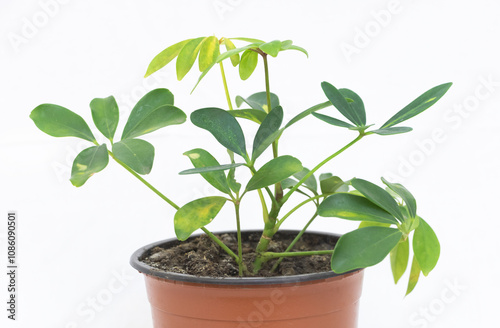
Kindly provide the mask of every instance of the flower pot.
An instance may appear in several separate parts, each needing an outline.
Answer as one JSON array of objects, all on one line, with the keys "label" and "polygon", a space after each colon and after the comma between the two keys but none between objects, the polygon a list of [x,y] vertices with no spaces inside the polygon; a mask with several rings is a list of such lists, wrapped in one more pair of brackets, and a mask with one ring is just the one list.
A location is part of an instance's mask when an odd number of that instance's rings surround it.
[{"label": "flower pot", "polygon": [[[237,278],[222,278],[198,277],[190,275],[159,271],[139,261],[156,245],[165,248],[179,244],[175,238],[150,244],[136,251],[131,258],[131,265],[145,276],[148,297],[151,304],[154,328],[256,328],[304,328],[308,327],[321,328],[357,328],[358,306],[362,288],[363,270],[358,270],[340,275],[330,272],[263,278],[259,277]],[[298,234],[293,231],[282,231],[281,233]],[[322,233],[308,233],[326,236],[333,235]]]}]

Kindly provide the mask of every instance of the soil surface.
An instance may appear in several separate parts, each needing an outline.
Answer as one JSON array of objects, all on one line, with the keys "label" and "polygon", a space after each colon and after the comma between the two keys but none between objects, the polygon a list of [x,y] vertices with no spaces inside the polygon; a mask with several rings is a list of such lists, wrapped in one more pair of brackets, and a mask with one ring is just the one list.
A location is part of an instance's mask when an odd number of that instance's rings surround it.
[{"label": "soil surface", "polygon": [[[179,242],[170,248],[154,247],[141,261],[158,270],[199,276],[218,277],[238,277],[238,266],[229,255],[206,235],[200,235],[183,242]],[[294,275],[301,274],[331,271],[330,264],[331,255],[314,255],[301,257],[289,257],[284,259],[277,270],[271,274],[270,270],[276,260],[271,260],[265,264],[263,268],[257,276],[265,277]],[[337,238],[332,236],[323,236],[305,233],[291,251],[330,250],[335,246]],[[260,238],[260,233],[247,233],[242,233],[243,257],[250,272],[252,268],[252,263],[255,257],[254,250]],[[296,235],[279,231],[274,237],[270,244],[268,251],[275,252],[284,252]],[[237,243],[236,234],[225,234],[216,235],[237,254]]]}]

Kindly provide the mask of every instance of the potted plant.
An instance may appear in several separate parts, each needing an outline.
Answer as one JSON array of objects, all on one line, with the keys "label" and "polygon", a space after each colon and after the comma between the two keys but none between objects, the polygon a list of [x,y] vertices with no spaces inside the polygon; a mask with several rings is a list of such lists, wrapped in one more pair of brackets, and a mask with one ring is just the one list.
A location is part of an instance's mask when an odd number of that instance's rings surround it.
[{"label": "potted plant", "polygon": [[[177,240],[165,240],[140,248],[131,258],[132,266],[145,274],[155,327],[355,327],[364,268],[377,264],[389,255],[396,284],[408,267],[411,243],[413,252],[407,294],[413,290],[421,273],[426,276],[433,270],[439,258],[440,246],[434,231],[417,213],[416,199],[403,185],[382,179],[385,189],[371,182],[357,178],[344,180],[330,173],[318,174],[325,165],[366,137],[374,135],[385,136],[409,132],[413,129],[399,124],[433,106],[447,91],[452,83],[441,84],[426,91],[377,128],[367,124],[363,101],[353,90],[338,89],[328,82],[320,83],[326,97],[283,124],[284,112],[277,96],[271,92],[268,60],[289,49],[308,53],[288,40],[267,42],[246,38],[219,38],[211,36],[185,40],[168,47],[154,58],[147,69],[146,77],[176,59],[177,80],[182,80],[198,60],[200,75],[197,85],[214,66],[219,66],[228,108],[207,107],[190,112],[191,124],[208,131],[229,154],[223,165],[206,150],[198,148],[184,152],[194,166],[179,173],[200,175],[221,195],[199,198],[180,206],[142,178],[152,170],[155,149],[150,143],[138,137],[170,125],[185,123],[188,116],[174,104],[174,97],[168,89],[153,90],[140,99],[128,117],[119,141],[115,139],[119,118],[118,106],[113,96],[93,99],[90,104],[94,125],[110,143],[99,143],[82,117],[66,108],[52,104],[41,104],[29,115],[40,130],[54,137],[72,136],[87,140],[93,144],[74,159],[70,181],[79,188],[94,174],[104,169],[110,157],[176,210],[173,220]],[[297,157],[279,152],[279,139],[293,125],[310,116],[355,135],[353,140],[310,169],[305,168]],[[237,96],[235,109],[230,96],[223,65],[228,61],[238,69],[242,80],[248,79],[256,68],[260,58],[263,63],[266,90],[246,97]],[[252,192],[258,193],[264,226],[261,231],[241,231],[240,224],[246,213],[240,213],[241,202]],[[360,221],[360,227],[341,236],[324,232],[318,233],[306,232],[309,226],[318,216]],[[222,233],[213,233],[206,227],[225,205],[234,207],[235,226]],[[280,231],[281,224],[306,204],[313,204],[310,220],[297,231]],[[250,150],[247,144],[248,136],[237,120],[249,120],[259,125]],[[237,176],[243,170],[248,170],[252,177],[244,183]],[[336,110],[343,116],[342,120],[331,116]],[[233,41],[245,43],[237,49]],[[200,228],[204,234],[192,236]]]}]

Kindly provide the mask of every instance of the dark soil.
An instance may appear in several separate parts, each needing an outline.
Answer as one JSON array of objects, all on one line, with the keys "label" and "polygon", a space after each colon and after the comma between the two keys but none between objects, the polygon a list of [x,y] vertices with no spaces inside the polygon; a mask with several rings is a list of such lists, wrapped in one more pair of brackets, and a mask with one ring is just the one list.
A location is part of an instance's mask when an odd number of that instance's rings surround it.
[{"label": "dark soil", "polygon": [[[199,276],[220,277],[238,277],[238,266],[229,255],[206,235],[202,235],[183,242],[179,242],[169,248],[155,247],[141,261],[158,270]],[[272,260],[266,263],[258,275],[263,277],[292,275],[330,271],[330,255],[314,255],[301,257],[289,257],[284,259],[276,272],[271,273],[270,269],[276,260]],[[333,249],[338,237],[311,234],[305,233],[291,251],[329,250]],[[250,272],[255,256],[254,250],[260,237],[260,233],[243,233],[243,258]],[[274,252],[284,252],[296,235],[284,232],[275,234],[268,250]],[[236,234],[225,233],[217,235],[227,246],[237,253],[237,243]]]}]

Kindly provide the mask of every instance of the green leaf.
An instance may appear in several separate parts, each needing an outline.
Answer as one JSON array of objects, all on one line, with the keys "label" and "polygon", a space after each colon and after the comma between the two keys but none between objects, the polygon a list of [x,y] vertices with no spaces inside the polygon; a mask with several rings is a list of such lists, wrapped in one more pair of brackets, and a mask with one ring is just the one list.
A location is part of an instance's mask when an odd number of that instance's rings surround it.
[{"label": "green leaf", "polygon": [[287,178],[281,181],[281,183],[282,189],[286,189],[291,188],[294,186],[298,183],[298,181],[292,178]]},{"label": "green leaf", "polygon": [[[199,148],[197,148],[184,153],[190,160],[194,167],[197,168],[216,167],[220,165],[218,161],[207,151]],[[200,172],[203,178],[208,182],[214,187],[220,191],[229,194],[230,192],[229,187],[227,183],[225,174],[221,171],[213,171],[209,172]]]},{"label": "green leaf", "polygon": [[334,176],[330,173],[323,173],[325,174],[321,174],[319,178],[320,182],[320,187],[323,194],[328,194],[333,193],[339,191],[337,190],[343,186],[344,186],[344,182],[338,176]]},{"label": "green leaf", "polygon": [[374,133],[380,135],[392,135],[405,133],[410,132],[413,130],[411,127],[390,127],[388,128],[380,129],[369,131],[370,133]]},{"label": "green leaf", "polygon": [[239,74],[241,79],[244,80],[248,79],[254,71],[257,65],[258,61],[258,53],[252,50],[248,49],[242,54],[240,63],[239,64]]},{"label": "green leaf", "polygon": [[386,211],[396,218],[401,222],[403,222],[404,218],[402,214],[396,201],[392,198],[390,194],[382,188],[372,183],[365,180],[359,179],[352,179],[351,182],[352,186],[372,202]]},{"label": "green leaf", "polygon": [[102,170],[107,166],[109,159],[106,144],[104,144],[99,146],[95,146],[85,149],[78,154],[73,163],[71,176],[70,180],[72,184],[76,187],[80,187],[94,174]]},{"label": "green leaf", "polygon": [[250,38],[241,37],[237,37],[235,38],[230,38],[231,40],[246,41],[244,42],[255,43],[262,43],[266,42],[258,39]]},{"label": "green leaf", "polygon": [[330,101],[327,101],[327,102],[316,105],[300,113],[293,118],[286,124],[284,128],[286,129],[287,128],[306,117],[314,112],[332,105]]},{"label": "green leaf", "polygon": [[339,90],[337,90],[334,86],[327,82],[322,82],[321,85],[323,90],[325,94],[329,100],[338,111],[351,122],[357,126],[364,126],[364,124],[358,113],[354,111],[354,110],[349,104],[346,99]]},{"label": "green leaf", "polygon": [[177,58],[176,65],[177,78],[179,81],[183,79],[186,74],[190,71],[197,57],[201,47],[202,43],[206,38],[204,37],[198,37],[200,38],[193,39],[187,42],[180,51]]},{"label": "green leaf", "polygon": [[82,117],[66,108],[52,104],[42,104],[38,106],[31,112],[30,117],[38,128],[45,133],[54,137],[68,137],[72,136],[94,142],[95,138],[92,133],[89,127]]},{"label": "green leaf", "polygon": [[416,286],[418,282],[421,270],[418,262],[415,256],[414,256],[412,261],[412,265],[411,267],[409,281],[407,289],[406,296],[410,294],[414,289]]},{"label": "green leaf", "polygon": [[277,56],[281,49],[282,44],[281,41],[277,40],[273,40],[275,41],[268,42],[263,44],[259,46],[259,49],[273,57],[277,57]]},{"label": "green leaf", "polygon": [[312,115],[317,118],[329,124],[336,126],[347,128],[354,128],[354,126],[348,123],[329,116],[318,113],[313,112]]},{"label": "green leaf", "polygon": [[195,231],[203,227],[211,222],[223,207],[226,201],[224,197],[216,197],[207,197],[195,200],[182,206],[176,213],[174,217],[174,225],[177,238],[182,241],[186,240]]},{"label": "green leaf", "polygon": [[359,228],[369,227],[373,226],[384,227],[389,227],[392,225],[388,223],[383,223],[371,221],[361,221],[358,227]]},{"label": "green leaf", "polygon": [[[314,175],[311,175],[304,183],[305,186],[310,190],[317,194],[317,183],[316,179]],[[300,181],[304,176],[310,172],[310,170],[306,168],[303,168],[302,171],[299,172],[293,175],[296,179]]]},{"label": "green leaf", "polygon": [[199,55],[199,68],[200,72],[203,72],[215,64],[216,60],[220,53],[219,48],[219,43],[218,39],[214,36],[208,37],[202,42]]},{"label": "green leaf", "polygon": [[235,176],[235,169],[233,168],[229,170],[227,178],[227,182],[231,190],[236,193],[240,193],[239,192],[241,188],[241,184],[236,181]]},{"label": "green leaf", "polygon": [[281,181],[289,177],[303,169],[301,162],[297,159],[293,157],[288,155],[284,155],[273,159],[261,167],[253,176],[248,183],[246,189],[249,191],[266,187],[272,185]]},{"label": "green leaf", "polygon": [[332,255],[331,266],[333,271],[338,274],[347,272],[355,269],[368,267],[377,264],[382,261],[397,244],[401,238],[402,234],[399,230],[391,228],[371,226],[352,231],[341,236],[336,245]]},{"label": "green leaf", "polygon": [[336,217],[349,220],[360,221],[371,221],[394,224],[398,224],[398,221],[393,216],[363,197],[345,193],[335,193],[324,200],[320,205],[318,209],[318,215],[325,217]]},{"label": "green leaf", "polygon": [[352,113],[356,116],[356,119],[360,122],[362,126],[366,125],[366,114],[363,101],[362,100],[355,92],[349,89],[343,88],[338,90],[346,99],[348,103]]},{"label": "green leaf", "polygon": [[246,158],[248,157],[246,152],[245,139],[241,127],[235,118],[225,110],[218,108],[205,108],[194,111],[191,115],[191,120],[193,124],[210,132],[218,141],[221,144],[228,149]]},{"label": "green leaf", "polygon": [[245,51],[251,48],[258,48],[258,46],[262,43],[258,42],[260,43],[253,43],[239,48],[233,49],[224,53],[220,54],[216,62],[218,63],[230,57]]},{"label": "green leaf", "polygon": [[413,249],[415,256],[417,259],[422,272],[426,276],[431,272],[436,265],[438,261],[440,254],[440,245],[437,236],[433,230],[423,219],[419,217],[419,224],[415,231],[413,238]]},{"label": "green leaf", "polygon": [[177,43],[167,48],[161,52],[156,56],[152,60],[149,65],[146,73],[144,77],[147,77],[165,66],[175,58],[179,53],[186,43],[193,39],[189,39]]},{"label": "green leaf", "polygon": [[94,123],[100,132],[107,138],[112,141],[119,121],[119,111],[118,106],[114,97],[112,96],[105,98],[96,98],[91,101],[90,106]]},{"label": "green leaf", "polygon": [[247,119],[257,123],[260,124],[263,122],[267,115],[266,112],[260,110],[252,109],[243,109],[239,110],[232,110],[228,111],[228,113],[235,117],[237,117]]},{"label": "green leaf", "polygon": [[[224,44],[226,48],[227,52],[228,51],[235,49],[237,49],[236,48],[234,44],[230,39],[226,38],[224,40]],[[233,67],[236,67],[239,63],[240,59],[239,54],[236,54],[232,56],[230,58]]]},{"label": "green leaf", "polygon": [[139,139],[126,139],[113,144],[112,150],[116,158],[124,163],[136,172],[143,175],[145,174],[149,174],[152,168],[154,157],[154,148],[151,144],[146,141]]},{"label": "green leaf", "polygon": [[132,110],[122,133],[122,139],[127,139],[132,138],[149,133],[169,125],[182,124],[186,119],[186,115],[179,109],[173,106],[174,98],[172,93],[166,89],[155,89],[148,93],[139,100]]},{"label": "green leaf", "polygon": [[419,114],[436,103],[448,90],[451,87],[452,83],[445,83],[432,88],[424,93],[402,109],[382,125],[381,129],[387,128],[400,123],[409,119]]},{"label": "green leaf", "polygon": [[309,56],[307,51],[303,48],[295,45],[291,45],[284,48],[282,47],[283,52],[285,50],[294,50],[299,51],[303,53],[308,57]]},{"label": "green leaf", "polygon": [[253,109],[263,111],[268,114],[271,110],[280,105],[279,99],[276,94],[270,93],[271,105],[272,108],[268,108],[267,95],[265,91],[264,92],[260,92],[253,94],[246,99],[240,96],[236,96],[236,103],[239,108],[243,103],[247,104]]},{"label": "green leaf", "polygon": [[192,94],[201,81],[211,69],[215,63],[213,63],[207,68],[206,69],[206,70],[202,72],[202,73],[199,77],[197,82],[191,91]]},{"label": "green leaf", "polygon": [[408,265],[409,255],[409,242],[408,238],[400,241],[395,248],[392,249],[390,255],[391,263],[391,267],[395,284],[397,284],[399,280],[405,272]]},{"label": "green leaf", "polygon": [[252,161],[255,161],[276,139],[279,135],[276,133],[279,129],[281,125],[283,118],[283,111],[281,106],[277,106],[268,114],[260,126],[256,134],[254,139],[253,146]]},{"label": "green leaf", "polygon": [[238,167],[246,164],[244,163],[230,163],[232,164],[227,164],[211,166],[202,167],[191,169],[184,170],[179,173],[181,175],[186,175],[203,173],[212,172],[223,171]]},{"label": "green leaf", "polygon": [[417,206],[416,201],[413,195],[402,185],[398,183],[392,183],[383,178],[382,177],[382,182],[387,185],[390,189],[401,197],[405,203],[408,209],[409,214],[411,218],[415,218],[417,214]]}]

